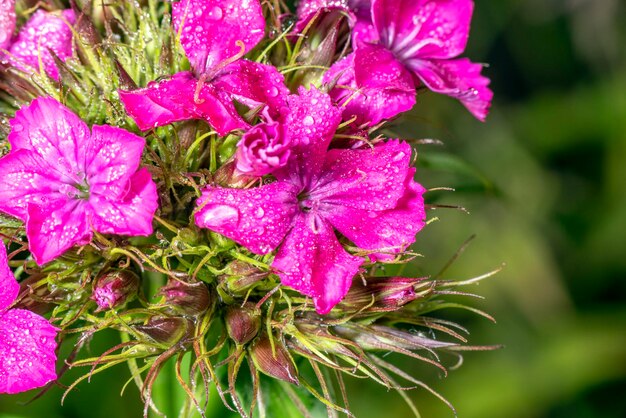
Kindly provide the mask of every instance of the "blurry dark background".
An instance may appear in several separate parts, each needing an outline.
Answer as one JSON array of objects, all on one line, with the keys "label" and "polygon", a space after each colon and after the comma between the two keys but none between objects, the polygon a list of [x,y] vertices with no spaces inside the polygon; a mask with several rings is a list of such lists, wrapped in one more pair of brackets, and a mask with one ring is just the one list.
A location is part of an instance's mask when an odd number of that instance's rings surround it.
[{"label": "blurry dark background", "polygon": [[[449,399],[463,418],[626,418],[626,247],[626,3],[622,0],[477,0],[467,57],[491,65],[484,71],[491,79],[496,98],[486,124],[479,123],[452,98],[430,94],[422,95],[415,110],[398,122],[395,130],[404,137],[441,139],[445,146],[419,146],[420,166],[418,177],[427,187],[450,186],[457,192],[434,192],[429,195],[430,202],[463,205],[471,214],[444,208],[429,213],[439,218],[419,234],[416,250],[424,255],[413,274],[435,274],[468,237],[477,234],[471,245],[443,276],[450,279],[467,279],[505,264],[502,273],[470,289],[486,298],[470,302],[496,317],[497,323],[459,312],[448,312],[446,317],[463,322],[471,331],[471,344],[502,344],[506,347],[496,352],[468,353],[462,366],[445,377],[407,361],[403,366]],[[121,399],[119,393],[129,371],[120,365],[70,394],[63,409],[59,407],[59,388],[24,408],[15,404],[31,396],[0,397],[0,418],[98,417],[135,418],[141,415],[137,391],[132,384]],[[398,395],[367,381],[350,381],[351,407],[357,417],[407,417],[411,412]],[[410,392],[424,418],[453,417],[451,411],[424,390]],[[94,342],[94,354],[105,350]]]}]

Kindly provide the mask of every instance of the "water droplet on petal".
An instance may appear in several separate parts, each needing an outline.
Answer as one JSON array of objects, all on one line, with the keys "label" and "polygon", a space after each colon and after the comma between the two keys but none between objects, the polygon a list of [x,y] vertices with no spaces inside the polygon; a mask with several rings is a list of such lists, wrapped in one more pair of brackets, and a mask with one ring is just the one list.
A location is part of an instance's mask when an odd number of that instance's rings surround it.
[{"label": "water droplet on petal", "polygon": [[303,119],[303,124],[306,126],[312,126],[314,123],[315,122],[312,116],[308,115]]},{"label": "water droplet on petal", "polygon": [[213,20],[221,20],[223,16],[223,11],[219,6],[215,6],[209,11],[208,16],[209,18]]}]

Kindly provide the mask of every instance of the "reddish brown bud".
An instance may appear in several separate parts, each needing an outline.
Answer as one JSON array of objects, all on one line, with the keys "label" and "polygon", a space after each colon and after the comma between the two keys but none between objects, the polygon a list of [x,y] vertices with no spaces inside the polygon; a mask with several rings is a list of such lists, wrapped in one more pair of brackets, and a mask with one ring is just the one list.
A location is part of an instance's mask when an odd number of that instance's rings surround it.
[{"label": "reddish brown bud", "polygon": [[293,384],[298,385],[299,383],[297,370],[292,359],[283,343],[277,339],[273,340],[274,350],[272,350],[272,344],[268,335],[264,333],[254,341],[249,351],[255,366],[258,370],[267,375]]},{"label": "reddish brown bud", "polygon": [[157,343],[170,346],[184,340],[191,338],[192,336],[193,325],[190,320],[180,317],[153,317],[144,325],[136,325],[134,328],[145,335]]},{"label": "reddish brown bud", "polygon": [[360,308],[369,305],[376,310],[389,311],[396,310],[410,302],[416,299],[420,296],[415,290],[418,285],[425,279],[421,278],[388,277],[375,277],[371,278],[367,278],[365,283],[356,280],[350,290],[342,302],[346,306]]},{"label": "reddish brown bud", "polygon": [[209,291],[206,285],[202,282],[187,283],[176,279],[169,279],[166,285],[162,287],[159,293],[165,297],[167,308],[175,313],[196,316],[200,315],[206,311],[210,305],[211,299]]},{"label": "reddish brown bud", "polygon": [[229,335],[237,344],[242,345],[246,344],[256,336],[260,328],[261,324],[260,311],[254,307],[253,303],[247,303],[242,307],[231,307],[227,308],[225,317],[226,327]]},{"label": "reddish brown bud", "polygon": [[101,311],[106,309],[110,309],[123,304],[133,299],[137,293],[139,285],[139,277],[133,272],[126,270],[110,271],[98,277],[94,284],[91,298],[97,303],[98,307],[97,311]]}]

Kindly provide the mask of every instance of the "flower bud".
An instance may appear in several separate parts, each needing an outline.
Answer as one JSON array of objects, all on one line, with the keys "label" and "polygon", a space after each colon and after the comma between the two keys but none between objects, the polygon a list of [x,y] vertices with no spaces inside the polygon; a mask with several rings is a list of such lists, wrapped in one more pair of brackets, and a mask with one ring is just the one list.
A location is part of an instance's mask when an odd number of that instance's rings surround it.
[{"label": "flower bud", "polygon": [[133,272],[126,270],[110,271],[98,277],[93,285],[92,298],[98,305],[97,311],[109,309],[119,306],[133,299],[137,293],[139,285],[139,277]]},{"label": "flower bud", "polygon": [[256,177],[262,177],[285,165],[290,155],[291,142],[283,125],[275,122],[257,124],[243,135],[237,146],[236,157],[236,167],[237,171],[245,175]]},{"label": "flower bud", "polygon": [[180,317],[153,317],[144,325],[137,325],[133,327],[141,333],[147,336],[155,342],[161,344],[170,346],[193,337],[193,323],[188,319]]},{"label": "flower bud", "polygon": [[250,264],[237,260],[233,260],[227,267],[226,274],[219,276],[220,285],[223,285],[231,294],[237,294],[247,289],[254,284],[267,277],[269,273],[265,272]]},{"label": "flower bud", "polygon": [[205,312],[210,307],[211,297],[208,288],[203,282],[188,283],[178,280],[170,278],[165,286],[161,288],[159,293],[164,296],[168,309],[178,314],[197,316]]},{"label": "flower bud", "polygon": [[355,281],[342,303],[345,307],[358,308],[373,304],[370,308],[380,311],[394,311],[421,296],[415,290],[416,286],[425,279],[421,278],[389,277],[373,277],[366,279],[366,283],[359,281]]},{"label": "flower bud", "polygon": [[251,357],[256,368],[263,373],[271,377],[275,378],[297,385],[299,384],[297,371],[292,359],[283,343],[275,338],[273,342],[274,350],[272,350],[272,344],[268,335],[264,333],[254,341],[249,350]]},{"label": "flower bud", "polygon": [[243,307],[233,306],[227,308],[225,318],[226,326],[229,336],[239,345],[243,345],[247,343],[255,337],[260,329],[261,323],[260,313],[258,309],[256,309],[252,303],[246,303]]}]

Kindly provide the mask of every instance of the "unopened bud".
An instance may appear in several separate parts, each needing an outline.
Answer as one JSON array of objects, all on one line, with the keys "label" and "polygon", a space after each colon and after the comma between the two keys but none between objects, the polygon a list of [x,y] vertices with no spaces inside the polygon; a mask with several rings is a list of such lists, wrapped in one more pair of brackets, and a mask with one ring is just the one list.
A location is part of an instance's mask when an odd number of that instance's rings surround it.
[{"label": "unopened bud", "polygon": [[230,293],[237,294],[247,289],[252,285],[267,277],[269,273],[261,270],[250,264],[237,260],[233,260],[227,267],[226,274],[220,276],[219,278],[220,284],[224,285],[225,287]]},{"label": "unopened bud", "polygon": [[190,320],[180,317],[152,317],[147,324],[133,326],[136,330],[147,336],[155,342],[161,344],[171,346],[183,340],[190,339],[192,336],[193,325]]},{"label": "unopened bud", "polygon": [[227,307],[225,319],[227,331],[230,337],[239,345],[243,345],[247,343],[255,337],[260,329],[261,323],[260,312],[250,303],[246,303],[243,307],[235,306]]},{"label": "unopened bud", "polygon": [[421,296],[414,289],[425,279],[421,278],[389,277],[375,277],[366,279],[366,284],[356,280],[350,290],[342,302],[346,306],[357,308],[361,308],[368,305],[377,310],[388,311],[396,310]]},{"label": "unopened bud", "polygon": [[255,340],[249,350],[251,357],[256,368],[263,373],[269,376],[297,385],[299,384],[297,371],[292,359],[283,343],[276,339],[273,340],[274,351],[272,348],[272,344],[268,335],[264,334]]},{"label": "unopened bud", "polygon": [[134,273],[127,270],[121,270],[119,271],[110,271],[98,277],[93,285],[92,298],[98,305],[97,311],[109,309],[119,306],[133,299],[137,293],[139,285],[139,277]]},{"label": "unopened bud", "polygon": [[188,283],[174,279],[169,279],[166,285],[162,287],[159,293],[165,297],[167,308],[175,313],[188,315],[197,316],[205,312],[210,305],[211,299],[207,286],[202,282]]}]

